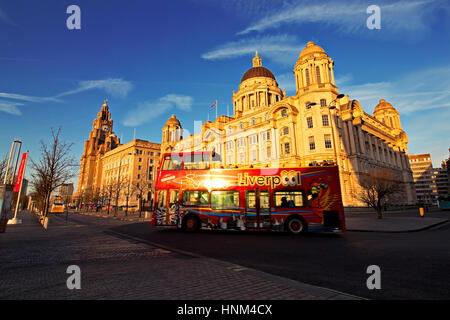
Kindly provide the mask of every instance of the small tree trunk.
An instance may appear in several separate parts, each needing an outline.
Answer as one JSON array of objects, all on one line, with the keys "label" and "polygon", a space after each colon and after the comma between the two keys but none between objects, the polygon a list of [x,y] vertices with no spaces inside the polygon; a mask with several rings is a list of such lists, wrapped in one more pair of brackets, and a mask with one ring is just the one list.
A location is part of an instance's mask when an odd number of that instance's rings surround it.
[{"label": "small tree trunk", "polygon": [[382,219],[382,208],[378,208],[377,211],[377,217],[378,219]]}]

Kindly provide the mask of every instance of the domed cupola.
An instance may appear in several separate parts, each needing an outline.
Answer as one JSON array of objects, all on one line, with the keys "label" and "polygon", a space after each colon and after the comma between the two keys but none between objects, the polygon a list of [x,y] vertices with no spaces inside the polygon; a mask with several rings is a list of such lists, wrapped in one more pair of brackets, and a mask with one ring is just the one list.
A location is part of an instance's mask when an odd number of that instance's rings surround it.
[{"label": "domed cupola", "polygon": [[173,115],[166,121],[166,123],[163,128],[162,144],[162,148],[163,152],[165,152],[169,151],[175,146],[178,141],[182,139],[182,128],[180,122],[176,117],[177,116]]},{"label": "domed cupola", "polygon": [[270,78],[276,81],[275,77],[272,72],[268,69],[262,66],[262,60],[258,55],[257,50],[255,56],[253,59],[253,67],[246,71],[241,80],[241,83],[250,78],[263,77]]},{"label": "domed cupola", "polygon": [[385,99],[380,99],[379,102],[376,107],[375,107],[373,116],[379,121],[382,122],[389,127],[396,129],[400,129],[401,131],[401,126],[399,112],[395,109],[393,105],[388,102],[387,103]]},{"label": "domed cupola", "polygon": [[294,71],[297,87],[297,94],[302,94],[317,91],[322,91],[325,89],[336,91],[333,68],[334,62],[321,47],[310,41],[301,52],[294,68],[293,73]]},{"label": "domed cupola", "polygon": [[233,92],[233,99],[234,117],[239,117],[248,112],[254,112],[257,108],[266,107],[283,99],[283,93],[279,87],[275,77],[269,69],[262,66],[262,59],[258,56],[258,52],[256,51],[255,56],[252,61],[253,66],[244,73],[237,93]]}]

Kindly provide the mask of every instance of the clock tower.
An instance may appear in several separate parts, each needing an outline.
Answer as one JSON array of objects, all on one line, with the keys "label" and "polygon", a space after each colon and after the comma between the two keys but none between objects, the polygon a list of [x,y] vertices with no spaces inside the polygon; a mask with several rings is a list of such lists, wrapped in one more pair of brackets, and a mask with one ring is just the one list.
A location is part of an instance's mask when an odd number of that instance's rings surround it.
[{"label": "clock tower", "polygon": [[99,186],[101,181],[102,163],[101,159],[104,154],[120,145],[120,139],[113,133],[113,123],[106,98],[105,103],[101,106],[101,110],[98,112],[97,117],[93,122],[92,130],[89,134],[89,139],[85,141],[84,151],[80,163],[80,170],[77,190],[77,194],[81,197],[83,193],[99,191],[95,189]]}]

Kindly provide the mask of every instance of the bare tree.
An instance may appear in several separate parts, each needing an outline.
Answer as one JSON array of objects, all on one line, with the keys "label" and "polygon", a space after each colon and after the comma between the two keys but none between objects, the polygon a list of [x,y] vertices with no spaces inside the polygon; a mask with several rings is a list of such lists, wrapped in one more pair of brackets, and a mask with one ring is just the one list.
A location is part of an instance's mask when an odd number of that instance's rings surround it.
[{"label": "bare tree", "polygon": [[148,193],[148,192],[150,189],[150,185],[141,181],[134,181],[134,185],[136,192],[139,197],[139,216],[140,218],[142,214],[142,210],[144,194]]},{"label": "bare tree", "polygon": [[359,192],[356,193],[356,198],[370,207],[374,209],[377,213],[377,218],[382,220],[382,212],[383,208],[390,204],[394,204],[399,197],[402,190],[400,180],[392,170],[384,169],[372,170],[368,175],[361,177],[360,184],[361,188]]},{"label": "bare tree", "polygon": [[32,160],[32,174],[31,172],[32,181],[35,191],[43,201],[43,215],[47,217],[51,194],[61,185],[69,182],[69,180],[75,176],[73,169],[76,165],[74,160],[70,153],[73,143],[68,143],[60,139],[61,127],[56,130],[52,128],[51,133],[51,141],[48,145],[42,140],[40,141],[41,147],[41,152],[40,159],[37,161]]},{"label": "bare tree", "polygon": [[114,184],[110,183],[102,186],[102,193],[104,197],[107,202],[107,213],[109,216],[110,211],[111,201],[113,197],[115,189],[114,186]]},{"label": "bare tree", "polygon": [[6,156],[1,160],[0,161],[0,183],[3,183],[3,180],[6,172],[6,168],[8,160],[8,157]]},{"label": "bare tree", "polygon": [[125,215],[126,217],[128,213],[128,209],[129,199],[135,194],[136,190],[136,186],[128,179],[124,179],[123,191],[126,201],[126,206]]},{"label": "bare tree", "polygon": [[116,216],[117,214],[120,195],[125,185],[125,181],[124,177],[120,176],[118,176],[118,177],[113,183],[112,181],[113,195],[115,199],[115,208],[114,215]]}]

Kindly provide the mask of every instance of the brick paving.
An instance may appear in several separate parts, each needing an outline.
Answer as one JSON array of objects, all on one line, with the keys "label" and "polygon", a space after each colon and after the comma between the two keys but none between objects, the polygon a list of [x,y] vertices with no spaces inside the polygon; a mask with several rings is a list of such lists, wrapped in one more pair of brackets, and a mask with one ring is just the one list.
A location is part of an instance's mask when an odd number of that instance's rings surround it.
[{"label": "brick paving", "polygon": [[[22,213],[23,225],[8,226],[6,233],[0,234],[0,299],[185,299],[202,300],[207,299],[262,300],[281,299],[352,299],[353,297],[260,272],[221,261],[182,254],[108,232],[109,228],[126,223],[122,221],[70,214],[67,222],[64,216],[51,217],[48,229],[44,230],[32,213]],[[81,268],[81,290],[70,290],[66,288],[67,267],[74,264]]]}]

